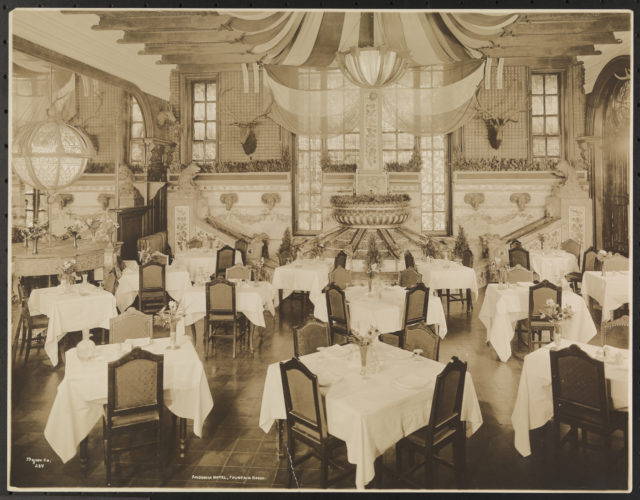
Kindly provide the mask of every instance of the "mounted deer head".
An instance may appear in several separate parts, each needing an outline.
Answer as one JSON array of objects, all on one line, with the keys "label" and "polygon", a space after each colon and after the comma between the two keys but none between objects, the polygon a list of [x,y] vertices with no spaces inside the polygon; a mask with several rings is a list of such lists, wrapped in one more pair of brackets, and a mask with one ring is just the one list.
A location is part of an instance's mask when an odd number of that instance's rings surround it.
[{"label": "mounted deer head", "polygon": [[244,152],[247,156],[251,156],[255,151],[257,147],[257,138],[255,132],[255,127],[259,126],[259,121],[264,118],[267,117],[270,112],[272,105],[271,105],[261,114],[248,121],[240,121],[230,109],[222,98],[225,93],[232,89],[227,89],[219,95],[219,102],[222,102],[224,110],[233,120],[228,125],[239,127],[243,134],[240,141]]},{"label": "mounted deer head", "polygon": [[487,128],[489,143],[493,149],[499,149],[503,140],[503,129],[506,124],[510,122],[517,122],[519,121],[513,118],[527,109],[516,110],[514,107],[504,113],[503,117],[499,117],[493,112],[481,106],[478,101],[477,96],[475,96],[475,102],[474,107],[477,115],[484,121]]}]

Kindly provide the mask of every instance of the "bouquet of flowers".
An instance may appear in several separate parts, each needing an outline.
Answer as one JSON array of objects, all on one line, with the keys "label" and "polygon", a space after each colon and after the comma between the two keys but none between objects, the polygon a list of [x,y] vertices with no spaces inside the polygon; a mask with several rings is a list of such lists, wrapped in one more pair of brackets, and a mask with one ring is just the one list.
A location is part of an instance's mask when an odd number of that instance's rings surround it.
[{"label": "bouquet of flowers", "polygon": [[87,229],[91,232],[92,237],[95,241],[96,234],[99,228],[100,228],[101,222],[100,218],[96,217],[87,217],[83,221]]},{"label": "bouquet of flowers", "polygon": [[597,254],[596,255],[597,260],[603,263],[613,257],[613,253],[612,252],[608,252],[605,250],[599,250]]},{"label": "bouquet of flowers", "polygon": [[544,244],[546,240],[547,236],[547,235],[543,233],[539,233],[538,236],[538,240],[540,241],[541,249],[544,249]]},{"label": "bouquet of flowers", "polygon": [[170,344],[166,349],[177,349],[180,347],[176,345],[176,325],[178,321],[185,317],[186,313],[185,308],[182,302],[170,301],[168,305],[163,307],[156,315],[162,325],[170,328]]},{"label": "bouquet of flowers", "polygon": [[351,342],[360,346],[370,346],[373,342],[380,334],[379,330],[377,328],[371,327],[365,332],[363,333],[357,330],[352,327],[351,332],[348,337]]},{"label": "bouquet of flowers", "polygon": [[76,269],[76,259],[71,259],[65,261],[62,266],[61,272],[58,276],[60,282],[64,284],[66,283],[69,285],[74,284],[77,278]]},{"label": "bouquet of flowers", "polygon": [[77,220],[75,222],[66,228],[66,232],[65,234],[67,238],[73,238],[74,246],[77,246],[77,240],[81,238],[80,233],[84,226],[81,221]]},{"label": "bouquet of flowers", "polygon": [[314,238],[310,251],[310,254],[312,258],[321,258],[323,254],[325,249],[324,244],[321,243],[318,238]]},{"label": "bouquet of flowers", "polygon": [[264,274],[263,276],[264,268],[264,257],[261,257],[260,259],[252,263],[252,267],[254,271],[254,275],[255,281],[260,281],[264,280]]},{"label": "bouquet of flowers", "polygon": [[568,305],[561,307],[551,298],[546,301],[544,308],[539,311],[540,317],[542,319],[548,319],[554,323],[558,323],[564,320],[569,319],[573,316],[574,313],[570,305]]},{"label": "bouquet of flowers", "polygon": [[97,241],[104,241],[113,242],[114,238],[114,234],[119,226],[114,220],[107,216],[106,216],[101,219],[98,219],[97,229],[92,233]]},{"label": "bouquet of flowers", "polygon": [[432,238],[428,238],[422,249],[425,256],[425,257],[434,259],[438,257],[438,249],[435,242]]},{"label": "bouquet of flowers", "polygon": [[367,274],[371,275],[375,271],[379,271],[382,263],[382,256],[377,247],[375,237],[371,236],[368,242],[367,254],[366,255]]},{"label": "bouquet of flowers", "polygon": [[20,230],[24,240],[36,240],[43,237],[47,234],[48,226],[48,222],[46,222],[41,224],[35,223],[31,226],[25,226]]}]

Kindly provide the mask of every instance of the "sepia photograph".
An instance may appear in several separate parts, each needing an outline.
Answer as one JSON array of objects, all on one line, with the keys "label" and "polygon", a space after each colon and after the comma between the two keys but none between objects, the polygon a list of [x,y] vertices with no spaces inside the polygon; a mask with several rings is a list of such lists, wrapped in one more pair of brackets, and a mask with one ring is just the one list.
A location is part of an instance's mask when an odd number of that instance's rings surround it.
[{"label": "sepia photograph", "polygon": [[629,492],[632,488],[632,303],[633,12],[628,10],[373,10],[307,9],[15,8],[8,13],[8,67],[7,402],[7,489],[14,492],[413,491]]}]

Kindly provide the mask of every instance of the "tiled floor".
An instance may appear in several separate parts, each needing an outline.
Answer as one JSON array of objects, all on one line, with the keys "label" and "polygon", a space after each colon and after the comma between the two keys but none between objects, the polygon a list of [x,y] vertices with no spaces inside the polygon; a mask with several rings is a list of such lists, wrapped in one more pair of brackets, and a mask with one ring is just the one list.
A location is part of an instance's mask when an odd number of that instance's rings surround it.
[{"label": "tiled floor", "polygon": [[[202,321],[198,325],[198,350],[202,358],[214,400],[214,407],[205,422],[202,439],[196,438],[188,428],[189,441],[185,459],[177,458],[177,440],[172,428],[170,414],[165,415],[163,463],[159,468],[150,449],[120,456],[121,465],[116,476],[118,485],[130,487],[207,488],[284,488],[287,481],[287,460],[277,458],[275,428],[267,435],[257,426],[266,367],[270,364],[292,356],[291,318],[300,316],[299,303],[286,300],[282,308],[282,326],[269,316],[261,343],[253,356],[245,352],[232,360],[230,342],[221,342],[216,353],[205,361],[202,346]],[[553,453],[550,425],[532,432],[532,456],[522,458],[514,448],[510,419],[516,395],[524,354],[513,341],[514,356],[506,363],[501,363],[490,346],[485,343],[486,331],[477,317],[483,294],[468,318],[459,305],[453,305],[448,324],[448,334],[441,344],[440,359],[445,361],[454,355],[468,362],[482,410],[484,424],[467,442],[468,489],[625,489],[627,482],[627,460],[623,458],[608,475],[600,451],[573,450],[569,445],[559,454]],[[101,424],[96,425],[89,437],[89,460],[87,477],[83,477],[77,456],[64,465],[45,441],[43,431],[58,385],[64,374],[64,367],[52,368],[44,352],[33,353],[25,367],[21,362],[13,371],[14,385],[12,420],[11,485],[23,487],[105,487],[105,479]],[[318,461],[310,460],[297,474],[298,485],[311,488],[319,486]],[[439,466],[435,488],[455,488],[453,473]],[[382,488],[404,487],[387,474],[382,479]],[[391,468],[394,463],[394,449],[385,452],[384,463]],[[44,468],[35,468],[30,458],[45,458]],[[346,479],[335,487],[353,488],[353,479]],[[621,448],[621,437],[614,441],[614,448]],[[591,343],[600,343],[598,335]],[[157,336],[167,335],[159,330]]]}]

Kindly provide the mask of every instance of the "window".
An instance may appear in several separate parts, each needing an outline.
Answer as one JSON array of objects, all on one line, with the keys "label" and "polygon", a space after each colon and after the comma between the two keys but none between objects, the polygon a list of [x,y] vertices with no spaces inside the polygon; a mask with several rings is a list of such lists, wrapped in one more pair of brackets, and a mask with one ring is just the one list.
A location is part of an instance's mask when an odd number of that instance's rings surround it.
[{"label": "window", "polygon": [[561,155],[560,114],[559,90],[560,78],[558,73],[552,73],[538,74],[534,73],[531,77],[531,98],[532,120],[531,124],[532,138],[532,155],[534,159],[539,158],[560,159]]},{"label": "window", "polygon": [[40,191],[25,185],[26,190],[24,194],[25,206],[25,225],[29,227],[33,226],[34,220],[34,211],[37,210],[38,214],[37,220],[41,222],[45,220],[47,213],[45,209],[46,205],[42,203],[42,195]]},{"label": "window", "polygon": [[144,119],[138,102],[134,96],[131,96],[130,101],[130,144],[129,148],[130,154],[130,163],[138,165],[145,163],[145,149],[144,138],[146,134],[145,129]]},{"label": "window", "polygon": [[297,166],[295,178],[295,232],[321,231],[322,225],[322,206],[321,202],[322,182],[321,158],[322,152],[322,141],[319,137],[297,136]]},{"label": "window", "polygon": [[191,152],[193,161],[201,163],[209,163],[214,162],[217,158],[216,102],[216,82],[194,82],[192,85],[192,133]]}]

